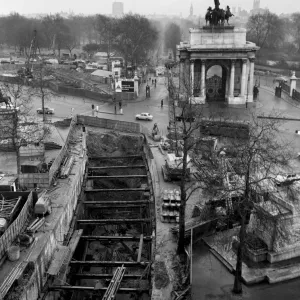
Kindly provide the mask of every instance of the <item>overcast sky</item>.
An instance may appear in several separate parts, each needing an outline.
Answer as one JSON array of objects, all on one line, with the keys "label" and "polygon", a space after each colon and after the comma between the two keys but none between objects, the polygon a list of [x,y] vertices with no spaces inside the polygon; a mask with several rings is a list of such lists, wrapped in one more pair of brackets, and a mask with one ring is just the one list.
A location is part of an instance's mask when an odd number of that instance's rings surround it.
[{"label": "overcast sky", "polygon": [[[113,0],[1,0],[0,10],[0,14],[8,14],[11,12],[17,12],[21,14],[43,13],[70,12],[77,14],[95,14],[97,13],[110,14],[112,10],[112,4]],[[121,0],[124,4],[124,9],[125,13],[132,12],[142,14],[174,14],[179,15],[181,12],[183,17],[189,15],[189,10],[191,3],[193,3],[194,9],[194,14],[204,14],[208,6],[214,6],[214,0],[196,0],[192,1],[188,0]],[[263,8],[268,7],[271,11],[279,14],[282,13],[292,13],[300,10],[300,0],[261,0],[261,7]],[[228,0],[226,1],[220,0],[221,7],[225,8],[226,5],[232,6],[240,6],[241,8],[249,11],[253,5],[253,0]]]}]

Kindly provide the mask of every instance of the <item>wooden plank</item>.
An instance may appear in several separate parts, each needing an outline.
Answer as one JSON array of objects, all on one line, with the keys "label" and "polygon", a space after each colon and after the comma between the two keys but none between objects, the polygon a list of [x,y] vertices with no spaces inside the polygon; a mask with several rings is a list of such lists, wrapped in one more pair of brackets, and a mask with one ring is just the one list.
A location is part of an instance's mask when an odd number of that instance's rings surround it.
[{"label": "wooden plank", "polygon": [[85,189],[85,193],[89,193],[102,192],[135,192],[142,191],[140,192],[148,191],[151,189],[148,187],[144,188],[134,188],[112,189]]},{"label": "wooden plank", "polygon": [[94,167],[88,167],[88,170],[98,170],[115,169],[124,169],[131,168],[129,169],[142,168],[146,168],[146,166],[144,165],[128,165],[124,166],[120,165],[121,166],[110,166]]},{"label": "wooden plank", "polygon": [[97,266],[106,267],[115,267],[124,265],[126,267],[138,267],[142,268],[147,267],[147,266],[150,262],[145,261],[147,262],[122,261],[124,262],[120,261],[72,261],[71,260],[70,265],[79,266],[88,266],[93,267]]},{"label": "wooden plank", "polygon": [[149,176],[145,175],[102,175],[96,176],[92,175],[94,176],[87,176],[87,179],[107,179],[124,178],[146,178]]},{"label": "wooden plank", "polygon": [[[119,205],[121,204],[117,205],[99,205],[100,203],[98,205],[99,207],[97,208],[106,209],[122,209],[120,208],[125,209],[133,209],[138,208],[138,209],[142,207],[142,208],[147,206],[145,205]],[[95,207],[95,202],[94,205],[89,204],[94,207]]]},{"label": "wooden plank", "polygon": [[101,201],[83,201],[82,203],[86,205],[112,205],[110,206],[114,207],[114,205],[118,205],[118,204],[122,205],[127,204],[138,204],[136,205],[143,204],[150,204],[150,201],[148,200],[142,200],[126,201],[105,201],[99,200]]},{"label": "wooden plank", "polygon": [[108,160],[113,159],[126,159],[137,158],[141,158],[141,159],[143,158],[142,155],[129,155],[127,156],[109,156],[111,157],[105,156],[89,156],[88,159],[91,160],[101,160],[110,159]]},{"label": "wooden plank", "polygon": [[140,262],[141,261],[141,257],[143,246],[143,240],[144,242],[143,234],[140,235],[139,249],[138,253],[137,262]]},{"label": "wooden plank", "polygon": [[[75,286],[65,285],[67,286],[51,285],[53,286],[49,286],[49,290],[52,291],[57,290],[57,291],[61,290],[72,291],[98,291],[105,291],[108,289],[106,288],[99,288],[95,289],[95,287],[81,286]],[[118,291],[118,293],[125,293],[144,292],[148,292],[149,290],[149,288],[119,288]]]},{"label": "wooden plank", "polygon": [[[106,274],[88,273],[74,273],[76,274],[71,274],[72,277],[79,279],[109,279],[113,277],[113,275],[111,274]],[[128,275],[124,275],[123,279],[126,280],[140,279],[141,278],[141,274],[135,275],[137,274],[126,274]]]},{"label": "wooden plank", "polygon": [[77,223],[85,225],[86,224],[100,225],[101,224],[110,224],[129,223],[147,223],[151,222],[151,219],[147,218],[143,219],[103,219],[85,220],[77,220]]},{"label": "wooden plank", "polygon": [[[81,236],[81,239],[88,240],[101,240],[105,241],[109,240],[114,241],[114,240],[119,241],[119,240],[126,241],[140,241],[143,235],[139,236],[141,237],[127,236]],[[152,237],[150,236],[145,236],[144,238],[143,236],[143,241],[152,241]]]}]

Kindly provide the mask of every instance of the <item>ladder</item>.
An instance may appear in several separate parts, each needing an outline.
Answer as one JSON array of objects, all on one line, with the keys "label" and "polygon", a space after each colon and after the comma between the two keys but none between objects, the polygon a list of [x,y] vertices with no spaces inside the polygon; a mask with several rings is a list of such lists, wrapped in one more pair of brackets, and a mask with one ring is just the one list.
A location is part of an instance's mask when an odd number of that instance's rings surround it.
[{"label": "ladder", "polygon": [[126,269],[123,264],[122,266],[117,268],[109,285],[102,299],[103,300],[111,300],[115,299],[117,292],[121,282]]}]

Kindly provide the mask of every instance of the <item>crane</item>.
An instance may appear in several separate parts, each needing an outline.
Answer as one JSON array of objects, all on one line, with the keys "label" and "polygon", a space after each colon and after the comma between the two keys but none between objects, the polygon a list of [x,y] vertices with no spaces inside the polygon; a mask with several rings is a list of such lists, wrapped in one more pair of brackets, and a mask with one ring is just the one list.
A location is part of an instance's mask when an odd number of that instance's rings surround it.
[{"label": "crane", "polygon": [[33,38],[32,38],[30,46],[28,56],[27,54],[27,59],[25,63],[25,68],[22,69],[18,71],[18,74],[22,77],[24,77],[28,79],[32,79],[33,78],[32,71],[32,61],[36,58],[37,44],[37,37],[36,39],[37,34],[37,30],[34,30],[33,33]]}]

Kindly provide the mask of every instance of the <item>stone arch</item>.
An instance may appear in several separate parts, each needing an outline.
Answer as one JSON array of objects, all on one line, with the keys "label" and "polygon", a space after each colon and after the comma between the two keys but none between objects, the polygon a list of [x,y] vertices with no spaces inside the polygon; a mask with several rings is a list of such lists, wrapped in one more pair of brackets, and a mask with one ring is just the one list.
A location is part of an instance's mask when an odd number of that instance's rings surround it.
[{"label": "stone arch", "polygon": [[[229,65],[227,62],[219,60],[212,60],[207,63],[205,78],[206,78],[206,99],[212,101],[225,101],[228,87],[227,80],[229,72]],[[215,74],[208,78],[208,74],[210,70],[213,67],[220,67],[219,71],[221,71],[221,74]]]}]

